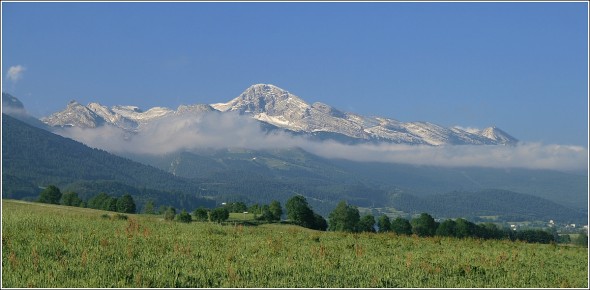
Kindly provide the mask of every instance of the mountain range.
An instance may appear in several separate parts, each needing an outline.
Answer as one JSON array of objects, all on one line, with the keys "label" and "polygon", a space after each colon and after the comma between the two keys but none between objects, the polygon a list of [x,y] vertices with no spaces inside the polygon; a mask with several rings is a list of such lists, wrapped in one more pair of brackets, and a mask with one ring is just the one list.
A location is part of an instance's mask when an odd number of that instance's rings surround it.
[{"label": "mountain range", "polygon": [[72,126],[84,128],[95,128],[108,124],[132,132],[140,131],[151,122],[169,117],[188,114],[197,115],[209,112],[235,112],[252,118],[262,123],[267,128],[281,129],[288,132],[347,142],[385,142],[416,145],[514,145],[519,141],[499,128],[491,127],[475,131],[462,129],[458,127],[447,128],[428,122],[401,122],[394,119],[382,117],[369,117],[341,111],[326,104],[317,102],[310,105],[296,95],[270,84],[256,84],[247,89],[237,97],[226,103],[182,105],[175,110],[163,107],[154,107],[144,112],[136,106],[114,106],[110,108],[94,102],[85,106],[75,101],[71,101],[64,110],[42,119],[43,122],[51,126]]},{"label": "mountain range", "polygon": [[[55,128],[32,117],[27,115],[19,100],[3,92],[3,111],[10,115],[2,115],[2,197],[31,199],[38,195],[40,188],[52,184],[57,184],[66,191],[76,191],[86,198],[101,191],[117,196],[127,192],[132,194],[138,201],[139,209],[147,199],[155,200],[157,205],[170,205],[191,210],[198,205],[211,206],[222,202],[241,201],[248,203],[267,203],[274,199],[283,203],[294,194],[303,194],[316,211],[326,216],[341,199],[363,208],[374,210],[374,214],[412,214],[430,212],[440,217],[457,217],[498,216],[499,220],[545,220],[549,218],[560,221],[581,223],[587,218],[587,176],[547,170],[422,166],[323,158],[298,148],[257,150],[238,148],[220,148],[183,151],[160,155],[132,153],[118,156],[51,133]],[[248,107],[245,95],[227,103],[207,105],[182,106],[175,111],[163,108],[153,108],[144,112],[134,107],[116,107],[99,110],[99,105],[83,106],[73,102],[68,105],[73,110],[69,120],[78,121],[83,120],[87,124],[63,122],[61,126],[100,127],[109,124],[133,132],[139,132],[152,121],[182,114],[200,114],[206,112],[221,114],[232,112],[254,117],[263,113],[276,116],[283,106],[254,104]],[[262,125],[299,134],[312,134],[307,131],[297,131],[260,121]],[[293,120],[312,122],[307,118],[288,117]],[[61,120],[66,120],[67,114],[61,112]],[[357,141],[366,139],[348,137]],[[79,118],[81,114],[89,118]]]}]

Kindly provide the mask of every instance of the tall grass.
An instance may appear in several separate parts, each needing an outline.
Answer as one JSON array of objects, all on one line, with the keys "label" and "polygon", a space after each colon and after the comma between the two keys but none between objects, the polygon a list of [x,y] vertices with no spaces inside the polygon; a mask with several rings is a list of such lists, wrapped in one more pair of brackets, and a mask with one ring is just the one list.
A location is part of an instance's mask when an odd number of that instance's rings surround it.
[{"label": "tall grass", "polygon": [[208,223],[181,223],[165,221],[160,216],[128,215],[127,219],[117,218],[104,211],[3,200],[2,218],[2,287],[188,287],[408,287],[528,287],[575,287],[586,288],[588,284],[588,270],[587,249],[583,248],[504,241],[443,238],[422,238],[384,234],[354,234],[319,232],[294,226],[275,224],[254,227]]}]

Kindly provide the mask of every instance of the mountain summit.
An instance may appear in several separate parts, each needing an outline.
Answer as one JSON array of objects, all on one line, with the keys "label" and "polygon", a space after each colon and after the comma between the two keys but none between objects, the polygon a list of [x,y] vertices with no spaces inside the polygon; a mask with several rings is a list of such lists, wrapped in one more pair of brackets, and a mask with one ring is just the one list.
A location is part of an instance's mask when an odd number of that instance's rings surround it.
[{"label": "mountain summit", "polygon": [[401,122],[393,119],[380,117],[368,117],[340,111],[326,104],[318,102],[310,105],[297,96],[285,90],[270,84],[257,84],[250,87],[237,97],[229,102],[210,105],[221,112],[234,111],[250,116],[255,119],[285,129],[297,132],[316,134],[323,134],[332,136],[335,134],[357,139],[375,141],[383,141],[397,143],[439,145],[449,144],[456,145],[462,144],[491,145],[512,145],[518,141],[506,133],[495,127],[475,132],[468,132],[459,128],[446,128],[427,122]]},{"label": "mountain summit", "polygon": [[498,142],[502,144],[513,144],[519,141],[504,131],[494,126],[493,127],[489,127],[482,130],[480,134],[485,137]]},{"label": "mountain summit", "polygon": [[175,111],[167,108],[157,107],[144,111],[134,106],[116,106],[109,108],[94,102],[85,107],[74,101],[69,104],[65,110],[43,119],[44,122],[52,126],[64,126],[95,127],[107,124],[133,131],[140,130],[142,126],[152,121],[180,114],[198,115],[209,112],[235,112],[281,129],[296,133],[318,137],[322,139],[333,139],[350,142],[385,142],[405,144],[446,145],[514,145],[518,140],[494,126],[480,131],[466,131],[458,127],[447,128],[428,122],[403,122],[393,119],[381,117],[369,117],[341,111],[326,104],[318,102],[311,104],[306,103],[303,99],[285,90],[270,84],[256,84],[249,87],[237,97],[226,103],[219,103],[208,105],[199,104],[188,106],[181,106]]}]

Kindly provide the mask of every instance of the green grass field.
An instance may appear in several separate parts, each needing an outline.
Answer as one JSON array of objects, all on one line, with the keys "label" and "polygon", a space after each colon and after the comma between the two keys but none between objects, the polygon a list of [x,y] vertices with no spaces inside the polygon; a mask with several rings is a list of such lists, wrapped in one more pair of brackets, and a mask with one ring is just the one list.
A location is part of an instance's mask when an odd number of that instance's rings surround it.
[{"label": "green grass field", "polygon": [[523,287],[530,288],[551,287],[573,287],[586,288],[588,284],[588,253],[586,248],[572,247],[504,241],[443,238],[422,238],[381,234],[351,234],[314,231],[290,225],[272,224],[258,226],[224,225],[194,222],[190,224],[166,221],[159,216],[129,215],[127,220],[113,218],[115,213],[96,210],[3,200],[2,211],[2,287],[185,287],[189,288],[210,287],[440,287]]},{"label": "green grass field", "polygon": [[230,221],[251,221],[255,220],[255,215],[251,213],[245,213],[247,214],[241,213],[230,213],[229,218]]}]

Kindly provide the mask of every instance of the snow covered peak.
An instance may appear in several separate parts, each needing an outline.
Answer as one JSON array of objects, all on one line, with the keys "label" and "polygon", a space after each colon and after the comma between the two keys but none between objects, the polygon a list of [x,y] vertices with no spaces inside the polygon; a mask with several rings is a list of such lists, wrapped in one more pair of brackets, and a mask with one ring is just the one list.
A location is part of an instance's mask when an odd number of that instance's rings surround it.
[{"label": "snow covered peak", "polygon": [[68,108],[71,107],[76,107],[83,106],[75,100],[71,100],[71,102],[70,100],[67,106]]},{"label": "snow covered peak", "polygon": [[109,124],[131,131],[135,130],[142,124],[150,120],[163,117],[174,112],[168,108],[158,107],[152,108],[145,112],[134,106],[116,106],[109,108],[98,103],[93,102],[85,106],[72,99],[68,104],[65,110],[55,113],[48,117],[41,120],[50,126],[73,126],[85,128],[93,128],[105,124]]},{"label": "snow covered peak", "polygon": [[518,140],[502,130],[494,126],[483,129],[479,134],[482,136],[495,141],[500,144],[505,145],[512,145],[517,144]]},{"label": "snow covered peak", "polygon": [[283,89],[274,85],[270,84],[255,84],[247,88],[243,93],[243,94],[248,95],[261,95],[259,94],[266,95],[272,95],[280,97],[280,96],[284,96],[289,94],[289,91]]},{"label": "snow covered peak", "polygon": [[301,99],[285,90],[270,84],[256,84],[247,89],[237,97],[226,103],[222,103],[212,104],[211,106],[216,109],[223,112],[228,111],[237,111],[241,113],[256,114],[265,113],[271,116],[284,113],[302,114],[306,110],[311,107]]},{"label": "snow covered peak", "polygon": [[65,110],[60,112],[55,113],[48,117],[42,119],[43,122],[52,126],[73,126],[85,128],[94,128],[104,123],[106,121],[93,111],[87,107],[80,104],[77,101],[73,100],[68,103],[68,104]]},{"label": "snow covered peak", "polygon": [[[284,101],[293,96],[287,91],[270,84],[257,84],[249,87],[237,97],[229,102],[224,104],[225,106],[218,106],[218,108],[214,105],[213,107],[219,110],[224,111],[230,110],[233,111],[239,110],[246,111],[250,109],[260,110],[265,109],[267,105],[273,105],[278,102]],[[223,104],[215,104],[219,105]]]}]

